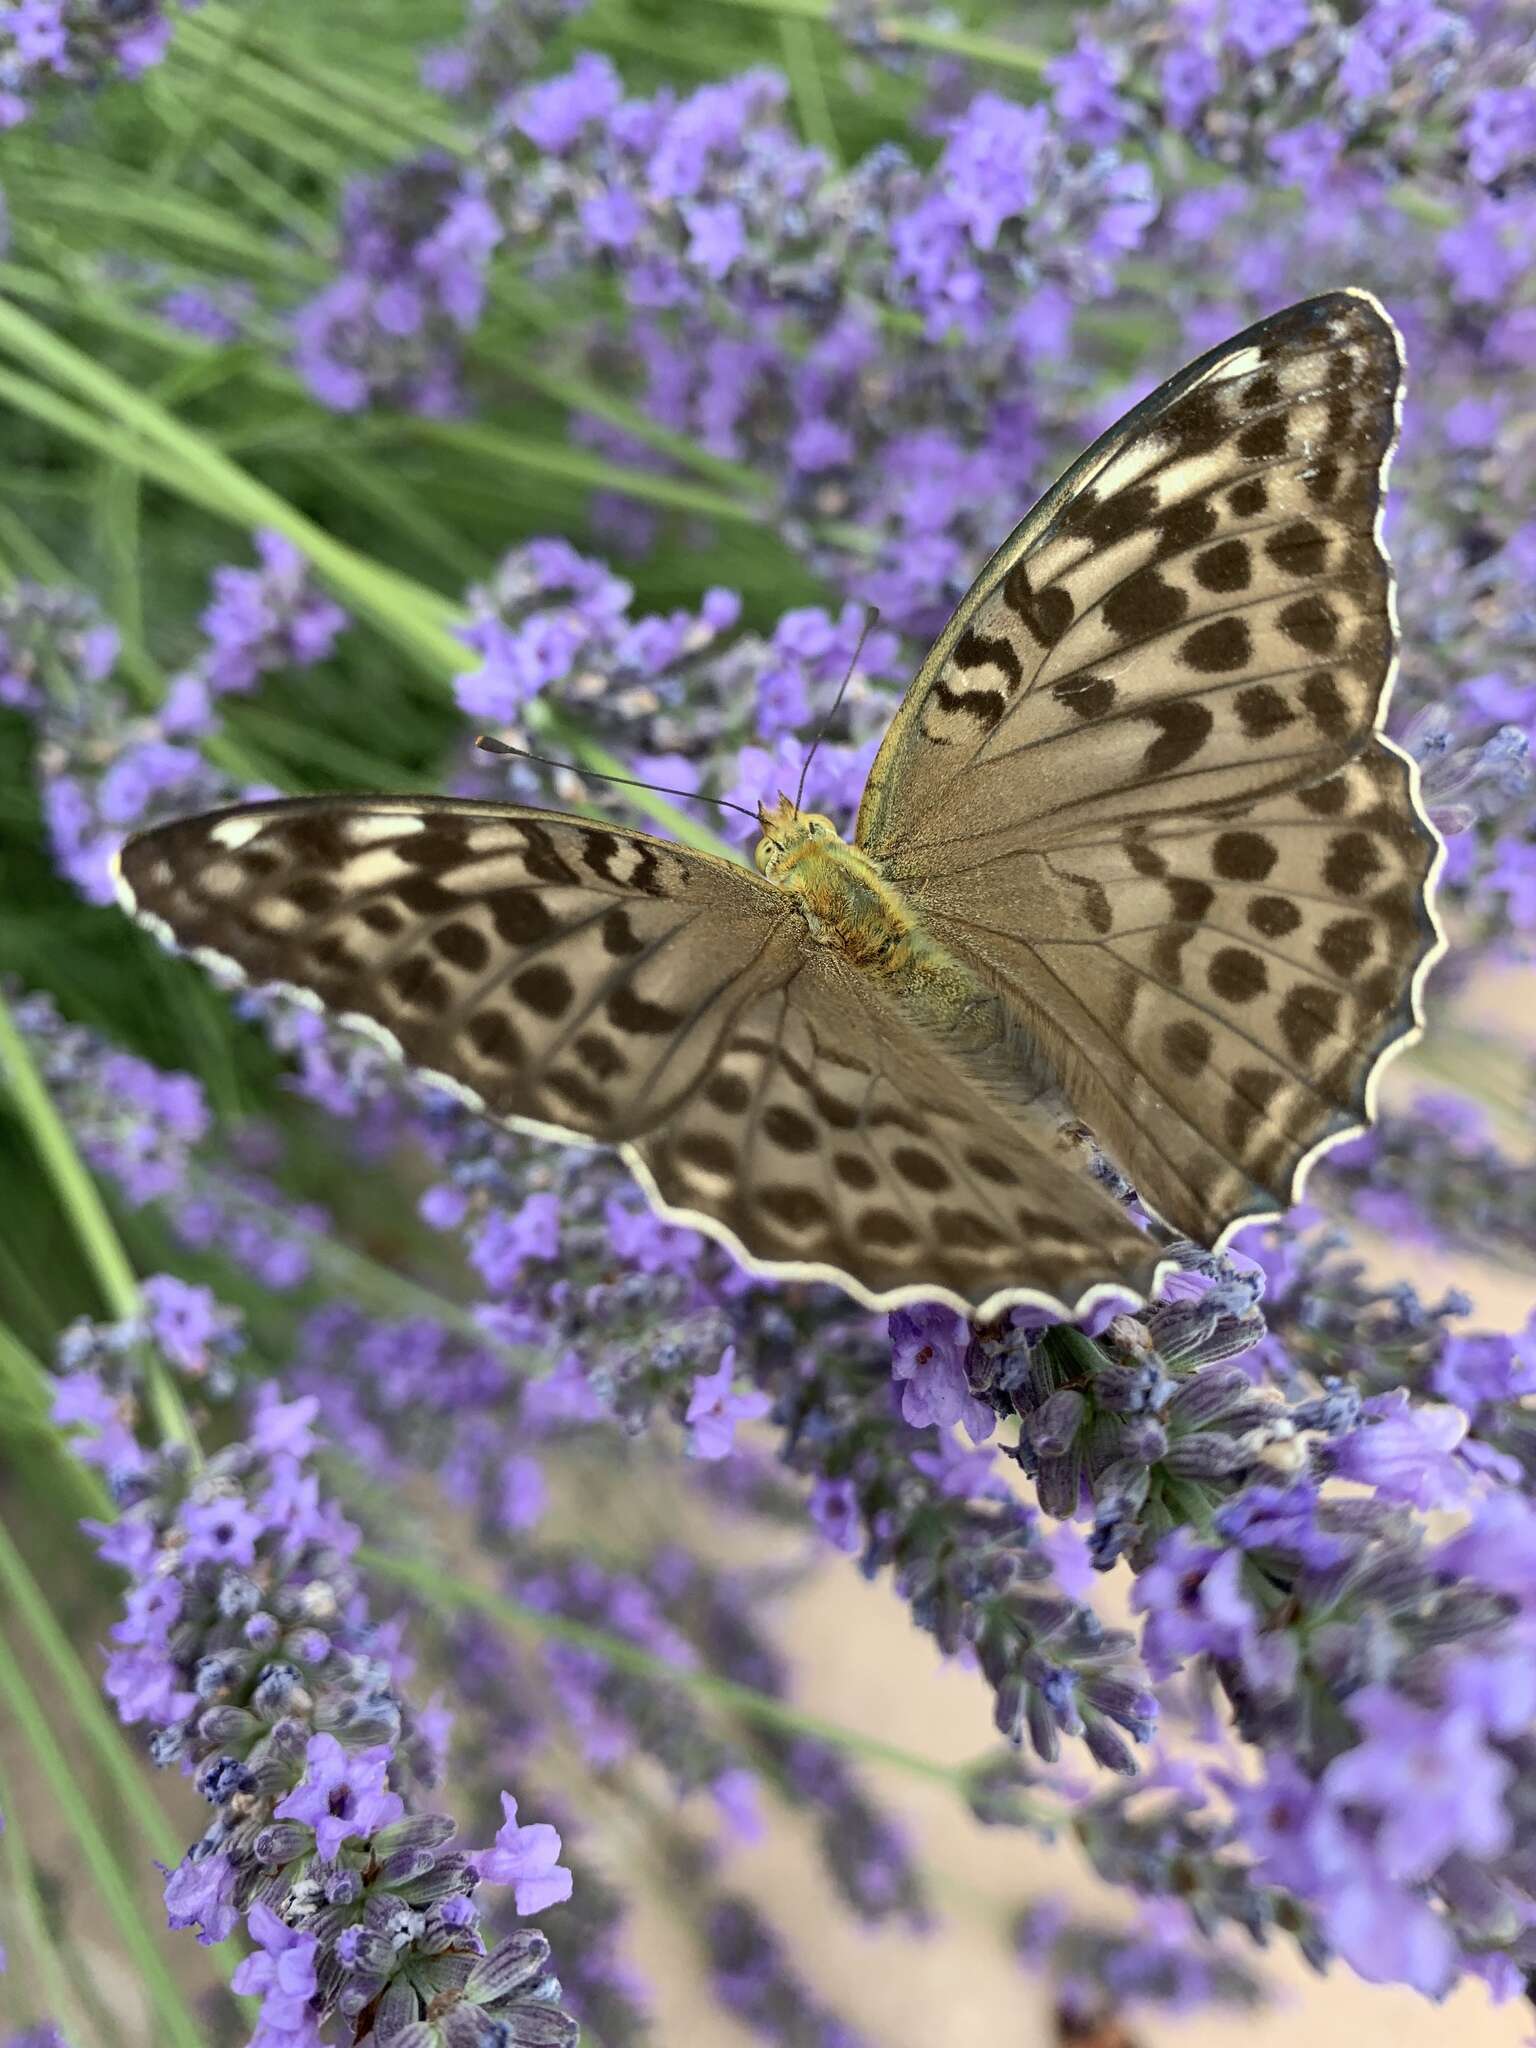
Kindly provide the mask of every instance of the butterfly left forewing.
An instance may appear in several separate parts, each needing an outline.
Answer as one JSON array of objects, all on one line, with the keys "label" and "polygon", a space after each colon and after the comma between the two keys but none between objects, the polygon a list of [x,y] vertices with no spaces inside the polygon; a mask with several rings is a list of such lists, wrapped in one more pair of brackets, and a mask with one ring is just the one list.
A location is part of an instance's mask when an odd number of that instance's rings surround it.
[{"label": "butterfly left forewing", "polygon": [[664,1214],[707,1231],[763,1274],[830,1279],[872,1305],[941,1297],[964,1309],[1023,1299],[1086,1303],[1107,1279],[1145,1293],[1156,1269],[1155,1247],[1061,1151],[1053,1129],[993,1103],[881,990],[813,938],[786,896],[744,868],[620,828],[534,810],[433,798],[335,797],[247,805],[154,828],[129,840],[119,858],[121,894],[132,913],[223,977],[285,990],[372,1034],[434,1084],[451,1089],[498,1122],[620,1146]]},{"label": "butterfly left forewing", "polygon": [[437,798],[329,797],[247,805],[162,826],[129,839],[119,858],[121,889],[133,913],[209,966],[257,985],[278,985],[381,1038],[404,1059],[496,1117],[604,1142],[621,1142],[665,1117],[706,1071],[734,1006],[752,987],[766,943],[787,912],[782,899],[748,870],[632,831],[547,812]]}]

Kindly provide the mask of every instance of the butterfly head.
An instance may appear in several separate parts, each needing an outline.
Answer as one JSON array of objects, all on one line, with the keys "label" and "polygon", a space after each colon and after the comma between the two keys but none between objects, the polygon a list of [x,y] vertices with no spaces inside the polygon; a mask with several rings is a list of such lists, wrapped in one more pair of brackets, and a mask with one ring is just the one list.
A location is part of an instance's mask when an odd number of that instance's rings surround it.
[{"label": "butterfly head", "polygon": [[840,841],[840,835],[831,819],[823,815],[801,811],[790,797],[781,791],[776,805],[772,807],[759,803],[758,815],[763,835],[756,848],[754,858],[758,869],[769,877],[795,862],[812,842]]}]

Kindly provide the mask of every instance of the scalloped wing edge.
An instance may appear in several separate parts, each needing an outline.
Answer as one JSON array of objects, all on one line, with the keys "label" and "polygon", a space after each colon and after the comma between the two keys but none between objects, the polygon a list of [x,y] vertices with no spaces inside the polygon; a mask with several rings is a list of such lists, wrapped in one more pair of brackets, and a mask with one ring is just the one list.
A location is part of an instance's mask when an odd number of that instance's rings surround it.
[{"label": "scalloped wing edge", "polygon": [[1022,1285],[998,1290],[977,1304],[936,1283],[913,1283],[882,1291],[869,1289],[838,1267],[810,1262],[766,1260],[753,1255],[730,1228],[712,1216],[666,1202],[638,1149],[629,1143],[603,1147],[584,1134],[537,1120],[492,1112],[475,1090],[453,1077],[410,1061],[392,1031],[359,1012],[333,1012],[311,990],[279,979],[254,983],[232,959],[211,947],[181,948],[165,920],[141,908],[121,869],[120,849],[111,856],[110,871],[116,898],[122,910],[168,952],[201,965],[223,986],[274,992],[369,1039],[414,1079],[451,1097],[496,1126],[539,1139],[585,1149],[614,1151],[635,1179],[654,1213],[671,1226],[693,1229],[723,1247],[744,1270],[761,1279],[832,1284],[870,1312],[883,1313],[924,1303],[940,1303],[971,1320],[987,1322],[1015,1307],[1032,1307],[1069,1323],[1080,1319],[1108,1300],[1122,1300],[1137,1308],[1153,1300],[1164,1278],[1180,1270],[1177,1259],[1159,1257],[1149,1241],[1150,1275],[1143,1286],[1118,1280],[1094,1283],[1071,1305],[1047,1291]]}]

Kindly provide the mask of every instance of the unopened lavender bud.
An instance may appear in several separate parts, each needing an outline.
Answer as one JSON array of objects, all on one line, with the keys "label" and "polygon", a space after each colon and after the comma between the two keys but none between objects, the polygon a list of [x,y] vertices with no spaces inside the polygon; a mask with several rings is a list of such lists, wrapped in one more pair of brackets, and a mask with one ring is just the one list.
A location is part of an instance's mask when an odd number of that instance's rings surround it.
[{"label": "unopened lavender bud", "polygon": [[370,1890],[365,1904],[364,1915],[365,1923],[398,1950],[414,1938],[421,1925],[421,1914],[397,1895],[381,1890]]},{"label": "unopened lavender bud", "polygon": [[260,1605],[262,1597],[260,1587],[247,1574],[227,1569],[220,1582],[216,1602],[218,1611],[223,1618],[232,1620],[253,1615]]},{"label": "unopened lavender bud", "polygon": [[1087,1677],[1081,1686],[1082,1697],[1088,1705],[1127,1729],[1139,1741],[1149,1740],[1156,1723],[1156,1700],[1146,1690],[1107,1674]]},{"label": "unopened lavender bud", "polygon": [[1095,1373],[1093,1387],[1095,1400],[1099,1407],[1124,1414],[1155,1413],[1165,1406],[1175,1384],[1163,1370],[1159,1359],[1149,1356],[1143,1363],[1133,1366],[1111,1365]]},{"label": "unopened lavender bud", "polygon": [[1084,1740],[1094,1759],[1104,1767],[1121,1775],[1131,1777],[1137,1774],[1137,1764],[1134,1754],[1119,1734],[1107,1721],[1092,1716],[1087,1722],[1084,1731]]},{"label": "unopened lavender bud", "polygon": [[305,1711],[309,1697],[303,1686],[301,1674],[294,1665],[284,1662],[267,1664],[259,1677],[251,1695],[252,1710],[264,1721],[274,1723],[286,1717],[299,1715]]},{"label": "unopened lavender bud", "polygon": [[330,1701],[322,1699],[316,1703],[314,1718],[316,1728],[336,1734],[350,1748],[367,1748],[396,1742],[399,1732],[399,1716],[383,1706],[362,1706],[349,1700]]},{"label": "unopened lavender bud", "polygon": [[456,1825],[450,1816],[438,1812],[407,1816],[378,1830],[371,1839],[375,1857],[386,1858],[403,1849],[433,1849],[454,1835]]},{"label": "unopened lavender bud", "polygon": [[282,1868],[299,1857],[312,1852],[315,1837],[312,1829],[298,1822],[282,1820],[272,1822],[258,1832],[251,1851],[258,1863]]},{"label": "unopened lavender bud", "polygon": [[1171,1427],[1185,1431],[1206,1429],[1249,1397],[1253,1389],[1247,1374],[1237,1367],[1216,1366],[1200,1368],[1182,1382],[1168,1407],[1165,1418]]},{"label": "unopened lavender bud", "polygon": [[1024,1424],[1031,1445],[1037,1456],[1043,1458],[1058,1458],[1064,1455],[1077,1436],[1087,1412],[1087,1404],[1083,1395],[1075,1390],[1063,1388],[1052,1394]]},{"label": "unopened lavender bud", "polygon": [[232,1705],[223,1704],[211,1708],[198,1717],[196,1729],[200,1743],[227,1748],[234,1748],[251,1741],[262,1731],[262,1724],[246,1710]]},{"label": "unopened lavender bud", "polygon": [[1193,1479],[1214,1479],[1224,1476],[1237,1468],[1241,1460],[1239,1446],[1233,1438],[1211,1431],[1178,1440],[1171,1446],[1161,1461],[1163,1469],[1174,1477]]},{"label": "unopened lavender bud", "polygon": [[380,2048],[440,2048],[437,2028],[416,2021],[418,2003],[415,1988],[407,1981],[397,1978],[389,1984],[379,2001],[372,2026]]},{"label": "unopened lavender bud", "polygon": [[[331,2001],[337,2013],[345,2020],[354,2020],[376,2001],[388,1980],[383,1974],[371,1973],[342,1978]],[[420,2036],[431,2048],[435,2048],[436,2037],[435,2030],[420,2022]],[[397,2043],[410,2040],[410,2029],[403,2035],[390,2036],[391,2048]]]},{"label": "unopened lavender bud", "polygon": [[1011,1742],[1018,1742],[1024,1708],[1025,1686],[1021,1677],[1014,1675],[1004,1679],[995,1688],[993,1702],[993,1721],[1000,1734]]},{"label": "unopened lavender bud", "polygon": [[1047,1702],[1037,1689],[1031,1687],[1026,1694],[1025,1715],[1031,1746],[1045,1764],[1056,1763],[1060,1753],[1060,1740],[1057,1722]]},{"label": "unopened lavender bud", "polygon": [[181,1724],[171,1728],[158,1730],[150,1737],[149,1752],[152,1762],[159,1768],[166,1768],[180,1761],[186,1750],[187,1740],[185,1725]]},{"label": "unopened lavender bud", "polygon": [[393,1889],[405,1888],[434,1869],[435,1857],[430,1847],[408,1846],[397,1850],[383,1860],[380,1872],[380,1882]]},{"label": "unopened lavender bud", "polygon": [[466,1867],[464,1858],[457,1853],[437,1858],[430,1867],[417,1876],[398,1882],[398,1890],[416,1906],[424,1906],[464,1888]]},{"label": "unopened lavender bud", "polygon": [[1056,1520],[1068,1520],[1077,1512],[1082,1488],[1082,1458],[1075,1448],[1070,1456],[1047,1459],[1039,1465],[1036,1475],[1036,1491],[1041,1511]]},{"label": "unopened lavender bud", "polygon": [[247,1642],[254,1650],[269,1651],[280,1640],[281,1630],[275,1617],[264,1611],[258,1611],[250,1616],[245,1624],[244,1633]]},{"label": "unopened lavender bud", "polygon": [[338,1960],[347,1972],[386,1975],[394,1965],[395,1952],[391,1944],[376,1932],[364,1926],[352,1926],[344,1930],[337,1938],[335,1947]]},{"label": "unopened lavender bud", "polygon": [[485,2003],[513,1995],[542,1973],[550,1954],[549,1941],[533,1929],[522,1929],[504,1939],[475,1965],[466,1988],[472,1996]]},{"label": "unopened lavender bud", "polygon": [[324,1882],[326,1900],[329,1905],[337,1906],[354,1904],[361,1896],[364,1888],[360,1873],[349,1866],[343,1866],[326,1872]]},{"label": "unopened lavender bud", "polygon": [[197,1772],[196,1783],[199,1793],[212,1804],[221,1805],[233,1798],[249,1793],[254,1787],[254,1774],[244,1762],[234,1756],[220,1755],[206,1761]]},{"label": "unopened lavender bud", "polygon": [[1168,1444],[1167,1433],[1160,1422],[1152,1416],[1140,1416],[1126,1419],[1120,1427],[1114,1455],[1147,1467],[1163,1460]]},{"label": "unopened lavender bud", "polygon": [[245,1672],[246,1660],[242,1654],[225,1652],[200,1658],[193,1672],[193,1688],[200,1698],[213,1700],[221,1693],[231,1691]]}]

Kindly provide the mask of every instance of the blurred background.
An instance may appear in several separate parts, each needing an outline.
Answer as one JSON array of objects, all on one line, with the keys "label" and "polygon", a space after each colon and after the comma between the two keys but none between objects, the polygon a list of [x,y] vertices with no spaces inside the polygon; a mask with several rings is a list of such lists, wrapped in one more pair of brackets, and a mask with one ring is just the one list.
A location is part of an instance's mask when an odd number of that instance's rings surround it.
[{"label": "blurred background", "polygon": [[[1536,432],[1531,19],[1524,8],[881,5],[881,0],[506,0],[90,6],[34,0],[0,13],[0,975],[10,1018],[0,1050],[0,1654],[11,1688],[0,1718],[0,2019],[15,2035],[57,2021],[73,2048],[246,2039],[223,1952],[164,1928],[161,1880],[209,1818],[195,1785],[144,1760],[148,1705],[119,1727],[96,1690],[123,1592],[78,1525],[97,1508],[50,1420],[42,1372],[160,1346],[207,1448],[227,1443],[253,1386],[312,1402],[322,1485],[365,1539],[420,1569],[364,1577],[391,1673],[430,1730],[456,1712],[441,1800],[485,1843],[504,1787],[561,1832],[575,1893],[539,1916],[589,2046],[767,2039],[810,2048],[1326,2041],[1519,2043],[1530,2008],[1464,1989],[1444,2004],[1306,1969],[1287,1934],[1262,1953],[1229,1928],[1210,1952],[1177,1907],[1150,1922],[1098,1881],[1079,1842],[976,1818],[974,1766],[998,1750],[989,1692],[966,1657],[942,1657],[920,1587],[860,1561],[772,1419],[745,1409],[730,1459],[689,1458],[688,1384],[750,1318],[764,1349],[739,1363],[778,1396],[826,1368],[828,1414],[889,1373],[883,1329],[806,1289],[744,1291],[717,1253],[651,1223],[616,1167],[484,1135],[294,1007],[231,996],[136,932],[112,905],[107,856],[128,828],[252,791],[437,790],[548,802],[741,846],[728,814],[604,788],[605,768],[749,802],[795,772],[879,606],[808,798],[846,816],[907,675],[984,558],[1086,441],[1182,362],[1268,310],[1341,283],[1376,289],[1406,333],[1412,389],[1388,533],[1400,569],[1405,658],[1391,729],[1416,756],[1448,847],[1445,962],[1424,1043],[1393,1069],[1381,1130],[1319,1170],[1298,1243],[1343,1230],[1359,1272],[1272,1325],[1302,1369],[1347,1368],[1357,1330],[1391,1363],[1455,1334],[1526,1329],[1533,1309],[1536,858],[1526,757],[1536,706]],[[489,727],[572,765],[491,764],[470,743]],[[1128,1620],[1123,1568],[1099,1583],[1105,1619]],[[1168,1749],[1211,1733],[1186,1701]],[[1017,1469],[995,1456],[988,1484],[1030,1498]]]}]

